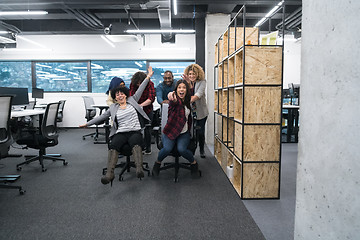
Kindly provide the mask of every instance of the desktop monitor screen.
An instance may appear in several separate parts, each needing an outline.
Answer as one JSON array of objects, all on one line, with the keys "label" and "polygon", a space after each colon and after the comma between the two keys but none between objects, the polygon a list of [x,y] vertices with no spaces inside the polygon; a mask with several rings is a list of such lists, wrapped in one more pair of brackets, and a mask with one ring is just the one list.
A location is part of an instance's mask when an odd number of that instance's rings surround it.
[{"label": "desktop monitor screen", "polygon": [[38,98],[42,99],[43,98],[44,90],[39,88],[32,88],[32,98]]},{"label": "desktop monitor screen", "polygon": [[4,87],[0,87],[0,95],[13,95],[12,105],[27,105],[29,102],[28,93],[28,89],[26,88],[18,88]]}]

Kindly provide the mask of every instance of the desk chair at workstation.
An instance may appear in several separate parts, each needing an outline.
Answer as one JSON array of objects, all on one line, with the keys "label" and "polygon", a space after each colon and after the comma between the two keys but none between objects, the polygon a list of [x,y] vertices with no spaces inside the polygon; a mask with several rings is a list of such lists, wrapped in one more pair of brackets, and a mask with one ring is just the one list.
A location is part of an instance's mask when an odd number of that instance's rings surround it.
[{"label": "desk chair at workstation", "polygon": [[41,122],[41,126],[37,129],[29,130],[29,135],[19,139],[16,142],[20,145],[26,145],[26,149],[27,148],[39,149],[39,155],[35,156],[25,156],[26,159],[27,160],[17,165],[17,170],[22,170],[21,166],[39,160],[42,168],[42,172],[46,171],[43,161],[44,160],[62,161],[64,166],[68,164],[65,159],[55,156],[51,154],[46,154],[46,148],[55,146],[58,144],[57,121],[58,108],[60,103],[56,102],[57,103],[51,103],[47,105],[44,116],[42,118]]},{"label": "desk chair at workstation", "polygon": [[[0,159],[8,157],[14,157],[7,153],[9,149],[10,145],[12,141],[10,126],[9,121],[10,121],[12,101],[12,96],[0,96]],[[0,176],[0,188],[13,189],[19,189],[20,194],[23,195],[25,192],[21,186],[9,185],[8,183],[14,182],[20,178],[20,175],[7,175],[3,176]],[[22,155],[14,155],[15,157],[19,157]]]},{"label": "desk chair at workstation", "polygon": [[[87,121],[87,122],[93,119],[96,115],[96,108],[92,107],[95,103],[92,97],[88,96],[82,96],[82,97],[84,101],[85,109],[86,113],[85,117]],[[82,136],[82,137],[84,141],[87,136],[93,137],[95,141],[96,141],[99,135],[104,135],[104,133],[99,133],[98,126],[97,124],[96,126],[96,131],[92,133],[88,134]]]},{"label": "desk chair at workstation", "polygon": [[63,112],[66,100],[60,100],[59,103],[59,107],[57,117],[57,122],[62,122],[63,118]]},{"label": "desk chair at workstation", "polygon": [[[160,171],[172,168],[176,169],[175,170],[174,182],[178,182],[178,176],[179,170],[180,168],[185,169],[187,169],[191,171],[191,167],[189,162],[180,162],[179,160],[181,155],[179,153],[177,149],[177,144],[175,144],[169,156],[171,156],[175,158],[174,162],[167,162],[163,163],[163,166],[159,169]],[[159,150],[161,150],[163,146],[162,143],[162,130],[165,126],[167,122],[168,114],[168,109],[169,105],[167,104],[162,104],[161,115],[161,127],[156,127],[154,128],[154,132],[156,132],[156,143]],[[191,131],[192,134],[190,142],[188,146],[188,148],[194,155],[196,150],[197,144],[196,124],[193,120],[193,125]],[[202,174],[201,170],[198,170],[198,174],[201,178]]]}]

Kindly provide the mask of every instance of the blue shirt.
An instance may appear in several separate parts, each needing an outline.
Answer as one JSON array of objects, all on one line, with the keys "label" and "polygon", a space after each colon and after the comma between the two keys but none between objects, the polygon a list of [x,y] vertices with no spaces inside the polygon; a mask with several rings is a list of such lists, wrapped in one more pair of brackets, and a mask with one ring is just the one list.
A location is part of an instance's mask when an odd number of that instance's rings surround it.
[{"label": "blue shirt", "polygon": [[164,100],[168,100],[168,96],[167,98],[168,93],[174,91],[176,83],[176,80],[174,80],[171,86],[165,85],[164,82],[159,83],[157,87],[156,88],[156,93],[157,101],[160,105]]}]

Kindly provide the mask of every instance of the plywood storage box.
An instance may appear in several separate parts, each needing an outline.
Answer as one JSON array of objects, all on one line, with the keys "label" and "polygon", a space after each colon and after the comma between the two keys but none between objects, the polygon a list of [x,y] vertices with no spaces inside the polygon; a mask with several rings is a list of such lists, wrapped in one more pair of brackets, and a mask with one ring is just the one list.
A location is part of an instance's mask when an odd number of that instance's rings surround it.
[{"label": "plywood storage box", "polygon": [[222,45],[222,63],[219,67],[219,78],[221,70],[222,83],[218,85],[215,95],[215,102],[220,104],[215,110],[215,156],[225,172],[230,164],[233,168],[233,177],[231,181],[234,187],[242,199],[268,199],[279,198],[280,188],[281,106],[283,51],[283,46],[264,46],[258,45],[258,28],[246,28],[246,38],[243,40],[243,28],[238,28],[235,35],[235,28],[228,28],[221,38],[222,42],[216,43]]}]

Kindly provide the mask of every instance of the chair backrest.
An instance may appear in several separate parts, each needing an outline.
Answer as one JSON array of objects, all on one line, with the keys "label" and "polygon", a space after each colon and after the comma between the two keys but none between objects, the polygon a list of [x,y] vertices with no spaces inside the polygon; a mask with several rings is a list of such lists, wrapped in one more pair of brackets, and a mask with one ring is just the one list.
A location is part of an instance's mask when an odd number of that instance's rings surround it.
[{"label": "chair backrest", "polygon": [[25,107],[25,109],[34,109],[35,107],[35,103],[36,105],[35,101],[29,101],[29,102]]},{"label": "chair backrest", "polygon": [[4,144],[8,142],[11,138],[10,126],[9,122],[11,114],[11,112],[12,100],[13,96],[9,96],[3,95],[1,96],[0,97],[0,144]]},{"label": "chair backrest", "polygon": [[60,103],[58,102],[54,103],[50,103],[48,104],[43,117],[41,128],[41,132],[43,137],[49,139],[55,139],[58,137],[57,130],[57,116],[58,110]]},{"label": "chair backrest", "polygon": [[83,100],[84,100],[85,110],[85,115],[86,113],[85,117],[88,121],[92,119],[96,114],[96,109],[93,107],[91,106],[95,104],[93,98],[89,96],[82,96]]},{"label": "chair backrest", "polygon": [[63,118],[63,111],[66,100],[60,100],[59,103],[59,108],[57,118],[57,122],[62,122]]}]

